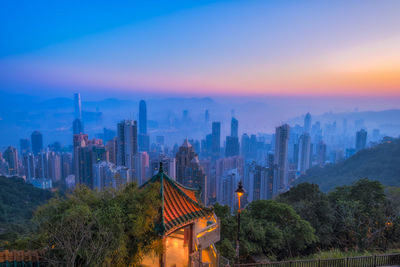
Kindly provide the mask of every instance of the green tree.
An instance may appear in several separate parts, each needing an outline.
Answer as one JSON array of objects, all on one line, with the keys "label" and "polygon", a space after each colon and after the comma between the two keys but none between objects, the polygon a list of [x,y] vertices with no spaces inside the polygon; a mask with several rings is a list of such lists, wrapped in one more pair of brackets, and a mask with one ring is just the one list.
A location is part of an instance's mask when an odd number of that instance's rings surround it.
[{"label": "green tree", "polygon": [[[245,260],[257,255],[260,256],[266,256],[272,259],[280,259],[299,255],[301,251],[318,240],[314,233],[314,230],[308,222],[302,219],[289,205],[271,200],[261,200],[250,203],[248,207],[241,212],[240,253],[240,257]],[[221,240],[218,245],[222,255],[231,259],[235,253],[237,230],[237,213],[231,216],[229,207],[217,205],[214,206],[214,210],[221,220]]]},{"label": "green tree", "polygon": [[377,181],[371,181],[367,179],[361,179],[350,186],[339,187],[329,194],[329,198],[335,210],[335,226],[336,240],[335,245],[341,248],[362,250],[382,247],[382,245],[385,241],[385,235],[386,223],[392,220],[393,216],[393,210],[390,205],[390,203],[386,198],[383,185]]},{"label": "green tree", "polygon": [[85,187],[77,187],[73,193],[68,195],[64,198],[54,198],[38,209],[35,215],[35,221],[38,226],[37,236],[38,240],[38,247],[45,249],[46,253],[45,257],[51,265],[60,266],[98,266],[106,262],[113,266],[119,266],[138,265],[144,253],[155,248],[154,244],[158,238],[154,230],[154,225],[157,221],[160,204],[158,196],[159,189],[156,185],[139,190],[136,184],[129,184],[120,191],[112,191],[98,192],[90,190]]},{"label": "green tree", "polygon": [[302,183],[292,188],[278,197],[278,201],[283,202],[292,206],[302,219],[308,221],[315,230],[319,240],[319,248],[329,248],[334,237],[333,230],[333,225],[335,220],[334,211],[328,198],[327,195],[320,190],[318,184]]}]

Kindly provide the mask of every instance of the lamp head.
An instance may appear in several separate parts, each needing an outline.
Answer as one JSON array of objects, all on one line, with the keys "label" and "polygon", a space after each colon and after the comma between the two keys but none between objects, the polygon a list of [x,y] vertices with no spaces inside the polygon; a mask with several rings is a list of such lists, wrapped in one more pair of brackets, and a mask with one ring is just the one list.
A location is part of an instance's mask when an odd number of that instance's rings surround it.
[{"label": "lamp head", "polygon": [[245,192],[245,190],[244,189],[241,181],[239,181],[238,186],[238,187],[235,191],[235,193],[238,195],[239,199]]}]

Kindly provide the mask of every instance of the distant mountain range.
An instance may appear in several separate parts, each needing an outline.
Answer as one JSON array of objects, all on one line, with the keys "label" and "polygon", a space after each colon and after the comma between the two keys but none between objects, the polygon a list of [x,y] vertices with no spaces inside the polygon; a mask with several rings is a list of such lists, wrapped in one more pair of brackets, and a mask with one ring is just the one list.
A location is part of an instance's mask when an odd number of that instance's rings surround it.
[{"label": "distant mountain range", "polygon": [[336,164],[330,164],[322,168],[316,167],[310,169],[296,181],[296,184],[306,182],[318,184],[323,191],[329,191],[338,186],[347,185],[351,184],[361,178],[367,177],[371,180],[377,180],[386,186],[400,186],[400,139],[393,139],[389,142],[385,142],[371,148],[360,151],[348,159]]}]

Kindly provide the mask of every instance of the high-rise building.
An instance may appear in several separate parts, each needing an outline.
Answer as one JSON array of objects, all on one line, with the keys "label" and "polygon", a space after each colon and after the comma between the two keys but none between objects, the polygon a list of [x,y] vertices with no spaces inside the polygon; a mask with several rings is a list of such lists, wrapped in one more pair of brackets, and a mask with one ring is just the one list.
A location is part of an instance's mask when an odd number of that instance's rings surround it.
[{"label": "high-rise building", "polygon": [[123,185],[131,181],[130,173],[131,173],[129,169],[123,166],[117,166],[117,167],[113,164],[104,160],[93,165],[93,188],[100,191],[107,187],[112,188],[118,189]]},{"label": "high-rise building", "polygon": [[75,93],[74,96],[74,118],[82,121],[82,110],[81,101],[81,97],[79,93]]},{"label": "high-rise building", "polygon": [[108,151],[109,155],[109,162],[114,163],[112,164],[117,164],[117,137],[112,138],[114,139],[109,140],[106,144],[106,150]]},{"label": "high-rise building", "polygon": [[231,136],[234,137],[238,137],[238,120],[236,118],[232,117],[231,122]]},{"label": "high-rise building", "polygon": [[220,141],[221,127],[221,123],[219,122],[213,122],[212,125],[212,157],[215,159],[219,158],[220,154]]},{"label": "high-rise building", "polygon": [[306,132],[300,136],[299,145],[299,149],[298,164],[297,169],[299,174],[305,174],[306,170],[309,169],[310,165],[311,145],[311,136]]},{"label": "high-rise building", "polygon": [[90,187],[92,187],[92,169],[90,155],[87,150],[88,144],[88,134],[78,134],[73,136],[73,170],[75,177],[75,184],[85,184]]},{"label": "high-rise building", "polygon": [[138,151],[137,128],[137,122],[132,120],[125,120],[118,123],[117,128],[117,165],[127,167],[132,170],[134,169],[134,156]]},{"label": "high-rise building", "polygon": [[366,145],[367,137],[367,131],[363,129],[362,129],[356,133],[356,150],[357,152],[363,149],[365,149]]},{"label": "high-rise building", "polygon": [[18,169],[19,165],[18,162],[18,154],[17,149],[11,146],[10,146],[4,151],[3,156],[5,160],[8,164],[8,167],[9,175],[18,175]]},{"label": "high-rise building", "polygon": [[288,183],[288,142],[290,130],[290,126],[287,124],[282,125],[276,128],[275,139],[275,146],[274,163],[276,166],[274,177],[274,182],[278,184],[279,190],[284,191],[287,189]]},{"label": "high-rise building", "polygon": [[31,180],[31,179],[35,178],[35,173],[36,165],[35,156],[31,153],[26,153],[24,154],[23,155],[23,165],[25,173],[25,176],[27,180]]},{"label": "high-rise building", "polygon": [[147,113],[146,102],[142,99],[139,104],[139,133],[138,137],[139,151],[146,151],[148,152],[150,148],[150,140],[149,136],[147,132]]},{"label": "high-rise building", "polygon": [[53,182],[60,181],[62,176],[62,171],[61,158],[59,154],[53,151],[52,151],[50,152],[49,153],[48,161],[49,177],[47,177],[53,181]]},{"label": "high-rise building", "polygon": [[82,122],[81,119],[77,118],[75,120],[74,118],[73,125],[73,132],[74,136],[75,134],[79,134],[84,133],[84,127]]},{"label": "high-rise building", "polygon": [[149,175],[149,156],[147,152],[139,152],[134,156],[135,160],[135,173],[134,178],[136,182],[140,185],[147,181],[147,177],[151,177],[151,175]]},{"label": "high-rise building", "polygon": [[226,145],[225,152],[225,156],[228,157],[238,156],[239,154],[239,144],[238,137],[228,136],[226,138]]},{"label": "high-rise building", "polygon": [[31,135],[31,139],[32,151],[36,156],[43,148],[43,138],[42,134],[38,131],[34,131]]},{"label": "high-rise building", "polygon": [[146,134],[147,134],[147,113],[146,102],[143,100],[141,100],[139,104],[139,133]]},{"label": "high-rise building", "polygon": [[49,163],[48,165],[49,157],[49,151],[47,150],[43,150],[38,154],[36,155],[37,161],[37,166],[35,174],[36,178],[43,179],[48,179],[49,177]]},{"label": "high-rise building", "polygon": [[235,190],[239,181],[241,177],[239,175],[237,171],[237,169],[232,169],[230,170],[225,171],[218,181],[218,188],[217,199],[218,203],[225,205],[228,205],[231,209],[232,213],[235,207]]},{"label": "high-rise building", "polygon": [[8,163],[3,157],[3,155],[1,151],[0,153],[0,175],[9,175],[9,170]]},{"label": "high-rise building", "polygon": [[326,144],[322,141],[320,141],[317,145],[316,150],[317,164],[322,167],[323,166],[325,165],[326,159],[327,148]]},{"label": "high-rise building", "polygon": [[309,113],[307,113],[304,120],[304,132],[307,133],[311,133],[311,114]]},{"label": "high-rise building", "polygon": [[180,183],[188,187],[201,189],[202,201],[206,204],[207,196],[207,178],[201,166],[199,161],[198,156],[195,152],[193,147],[186,138],[184,142],[179,148],[179,150],[176,155],[176,180]]},{"label": "high-rise building", "polygon": [[231,125],[231,135],[226,137],[226,141],[225,154],[226,157],[238,156],[239,154],[239,148],[238,129],[238,120],[233,117],[232,116]]},{"label": "high-rise building", "polygon": [[21,155],[23,155],[29,152],[30,152],[30,140],[26,138],[27,139],[20,139],[20,151]]},{"label": "high-rise building", "polygon": [[266,167],[255,164],[253,162],[246,168],[250,168],[246,173],[248,176],[249,189],[248,190],[248,200],[249,202],[257,200],[272,199],[273,195],[273,177],[274,173],[273,168]]},{"label": "high-rise building", "polygon": [[72,154],[70,153],[62,153],[61,156],[61,166],[62,178],[64,181],[67,177],[73,173],[72,170]]}]

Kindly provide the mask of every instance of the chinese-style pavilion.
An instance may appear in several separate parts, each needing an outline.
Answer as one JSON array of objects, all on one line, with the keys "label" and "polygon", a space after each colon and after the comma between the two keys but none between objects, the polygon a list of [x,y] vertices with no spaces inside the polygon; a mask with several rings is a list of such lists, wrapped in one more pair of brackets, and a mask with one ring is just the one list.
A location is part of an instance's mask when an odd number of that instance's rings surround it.
[{"label": "chinese-style pavilion", "polygon": [[143,185],[142,188],[153,183],[160,183],[161,210],[160,223],[156,226],[156,230],[163,241],[163,251],[161,255],[147,255],[142,262],[142,266],[156,266],[165,267],[174,266],[178,267],[191,266],[218,266],[218,254],[214,244],[220,239],[220,230],[219,221],[212,209],[203,205],[200,200],[201,198],[199,190],[186,187],[170,178],[167,174],[163,172],[162,164],[160,164],[159,172]]}]

